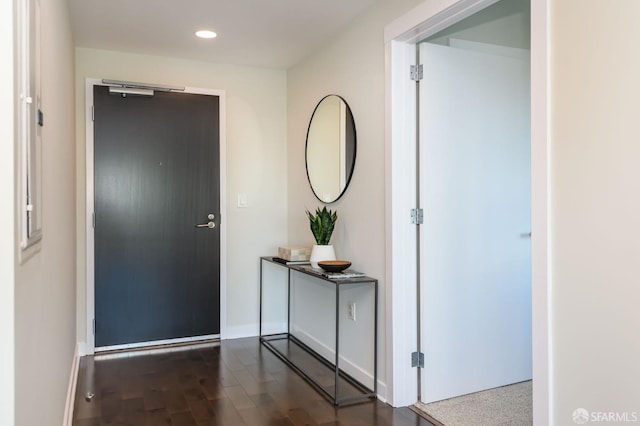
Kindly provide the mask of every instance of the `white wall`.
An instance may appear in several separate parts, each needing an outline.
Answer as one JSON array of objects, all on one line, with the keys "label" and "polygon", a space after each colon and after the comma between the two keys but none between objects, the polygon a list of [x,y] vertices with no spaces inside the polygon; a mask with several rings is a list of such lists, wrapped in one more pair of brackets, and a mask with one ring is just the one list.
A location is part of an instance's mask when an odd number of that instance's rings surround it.
[{"label": "white wall", "polygon": [[379,305],[380,323],[378,352],[379,360],[379,380],[385,381],[385,361],[384,310],[385,244],[384,230],[385,216],[384,172],[385,165],[384,126],[385,55],[383,33],[385,25],[418,4],[419,0],[381,0],[354,21],[345,32],[339,34],[328,44],[288,71],[288,177],[289,243],[312,246],[313,239],[305,213],[305,209],[313,210],[321,204],[313,195],[306,178],[304,148],[307,127],[314,108],[321,98],[330,93],[341,95],[351,107],[355,122],[357,138],[357,158],[351,183],[344,196],[329,208],[338,210],[338,219],[332,239],[338,258],[352,260],[353,267],[381,280]]},{"label": "white wall", "polygon": [[[258,317],[259,255],[275,254],[278,246],[286,243],[287,235],[286,92],[286,75],[284,71],[176,59],[109,51],[78,48],[76,52],[76,79],[77,243],[78,247],[77,282],[77,331],[79,341],[85,341],[86,329],[85,202],[85,104],[85,78],[104,78],[216,89],[226,91],[227,173],[227,216],[221,218],[227,225],[227,302],[228,337],[241,337],[258,334]],[[236,208],[238,193],[247,194],[248,208]]]},{"label": "white wall", "polygon": [[640,328],[640,282],[638,270],[640,230],[640,129],[638,120],[640,109],[640,53],[638,49],[638,20],[640,4],[637,0],[618,0],[613,4],[596,0],[553,0],[551,4],[551,198],[552,307],[554,420],[557,425],[573,424],[571,415],[576,408],[600,411],[640,412],[640,340],[637,335]]},{"label": "white wall", "polygon": [[[73,111],[74,88],[73,83],[73,71],[74,56],[66,0],[41,0],[42,34],[41,80],[42,84],[42,108],[44,112],[43,145],[43,236],[40,252],[15,268],[15,424],[22,426],[58,424],[62,422],[68,381],[76,342],[75,335],[75,194],[74,185],[75,155],[73,131],[74,116]],[[38,400],[34,410],[34,398]]]},{"label": "white wall", "polygon": [[[14,271],[15,267],[14,252],[15,237],[14,232],[14,185],[16,181],[14,174],[14,109],[14,90],[3,90],[0,94],[0,140],[4,141],[0,145],[0,192],[2,199],[0,206],[0,343],[0,402],[0,425],[12,425],[14,421],[14,305]],[[0,2],[0,80],[8,85],[13,83],[14,73],[13,40],[14,34],[13,11],[13,1]]]}]

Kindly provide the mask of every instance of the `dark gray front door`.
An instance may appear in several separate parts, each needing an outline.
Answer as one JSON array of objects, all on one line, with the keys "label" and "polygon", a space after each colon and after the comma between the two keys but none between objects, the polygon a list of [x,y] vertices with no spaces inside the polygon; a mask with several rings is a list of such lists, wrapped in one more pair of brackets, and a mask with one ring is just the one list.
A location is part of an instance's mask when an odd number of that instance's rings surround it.
[{"label": "dark gray front door", "polygon": [[[220,302],[219,161],[219,96],[158,92],[152,97],[110,95],[107,87],[94,85],[95,258],[95,347],[216,334],[220,334]],[[214,228],[194,226],[210,221],[216,224]]]}]

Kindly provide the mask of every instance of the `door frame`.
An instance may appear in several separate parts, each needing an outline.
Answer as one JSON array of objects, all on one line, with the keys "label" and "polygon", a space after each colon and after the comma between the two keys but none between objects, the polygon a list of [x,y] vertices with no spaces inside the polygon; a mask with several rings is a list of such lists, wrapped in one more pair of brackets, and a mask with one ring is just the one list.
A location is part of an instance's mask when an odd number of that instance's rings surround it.
[{"label": "door frame", "polygon": [[[418,388],[418,373],[411,367],[410,354],[417,350],[417,306],[416,302],[417,266],[416,229],[411,223],[409,211],[416,206],[416,98],[415,83],[409,79],[408,65],[415,64],[416,44],[427,37],[489,6],[499,0],[427,0],[385,27],[385,65],[386,87],[385,115],[386,121],[385,147],[386,227],[386,281],[387,321],[386,325],[387,399],[393,406],[413,405],[417,400]],[[552,377],[550,300],[551,296],[549,202],[549,153],[549,53],[549,0],[531,0],[531,163],[532,289],[533,411],[534,425],[552,425]]]},{"label": "door frame", "polygon": [[[85,110],[86,186],[86,317],[86,342],[85,353],[90,355],[95,353],[95,340],[93,322],[95,315],[94,245],[95,239],[93,224],[94,202],[94,140],[93,103],[93,86],[98,85],[105,85],[102,79],[92,78],[87,78],[85,82]],[[226,335],[227,324],[226,305],[227,280],[226,259],[227,233],[226,220],[227,214],[226,191],[226,106],[225,91],[221,90],[190,87],[185,87],[183,93],[219,96],[219,142],[220,164],[219,168],[220,196],[220,220],[218,224],[220,232],[220,338],[224,339]],[[201,340],[202,336],[122,345],[110,349],[134,348],[160,344],[189,342]]]}]

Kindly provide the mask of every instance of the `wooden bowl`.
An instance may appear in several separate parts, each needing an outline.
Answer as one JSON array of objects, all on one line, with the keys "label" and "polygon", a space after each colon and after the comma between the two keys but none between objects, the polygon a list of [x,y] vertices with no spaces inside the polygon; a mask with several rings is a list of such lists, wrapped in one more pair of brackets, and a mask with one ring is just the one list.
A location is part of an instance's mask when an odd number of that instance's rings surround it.
[{"label": "wooden bowl", "polygon": [[326,260],[322,261],[318,261],[318,265],[324,270],[328,272],[340,272],[350,267],[351,266],[351,262],[343,260]]}]

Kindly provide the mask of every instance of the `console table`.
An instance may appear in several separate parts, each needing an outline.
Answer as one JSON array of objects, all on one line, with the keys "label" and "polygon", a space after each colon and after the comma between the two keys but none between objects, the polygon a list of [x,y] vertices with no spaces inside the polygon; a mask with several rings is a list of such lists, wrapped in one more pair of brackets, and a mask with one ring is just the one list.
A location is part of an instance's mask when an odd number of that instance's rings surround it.
[{"label": "console table", "polygon": [[[322,276],[321,272],[310,270],[309,265],[287,265],[273,260],[273,257],[264,256],[260,258],[260,300],[259,337],[262,344],[300,375],[318,391],[336,406],[358,403],[377,398],[377,365],[378,319],[377,309],[378,301],[378,280],[370,277],[362,277],[343,279],[330,279]],[[355,284],[370,284],[374,292],[373,321],[373,389],[369,388],[348,374],[340,368],[340,347],[339,343],[340,329],[340,289]],[[331,284],[335,287],[335,362],[330,362],[291,333],[291,293],[292,277],[294,273],[304,274]],[[263,334],[263,264],[266,262],[279,266],[287,269],[287,317],[286,332],[271,334]],[[287,348],[292,346],[310,356],[325,368],[330,370],[335,380],[333,386],[324,386],[320,383],[290,356],[290,351],[277,348],[278,342],[285,343]],[[350,386],[351,395],[344,395],[343,386]],[[356,389],[357,395],[352,395]]]}]

